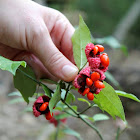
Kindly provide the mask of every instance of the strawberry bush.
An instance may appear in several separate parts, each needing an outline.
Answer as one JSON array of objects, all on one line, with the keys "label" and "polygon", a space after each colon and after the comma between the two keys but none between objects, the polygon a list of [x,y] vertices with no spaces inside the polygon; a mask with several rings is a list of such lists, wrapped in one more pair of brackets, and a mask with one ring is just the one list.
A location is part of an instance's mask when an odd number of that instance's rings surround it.
[{"label": "strawberry bush", "polygon": [[[104,81],[105,77],[111,81],[115,85],[119,86],[111,74],[107,72],[110,60],[108,54],[104,53],[105,49],[102,45],[97,43],[104,43],[104,40],[99,39],[95,39],[92,37],[88,28],[80,15],[79,20],[79,25],[72,37],[73,49],[74,58],[76,65],[79,69],[79,72],[77,76],[74,81],[69,82],[61,81],[56,82],[49,79],[42,79],[38,80],[35,75],[32,69],[23,61],[12,61],[0,56],[0,69],[8,71],[13,74],[13,80],[15,88],[20,92],[14,92],[8,95],[11,96],[20,96],[18,102],[27,102],[27,106],[30,102],[32,105],[32,107],[28,105],[25,111],[31,111],[35,117],[40,117],[44,116],[44,118],[54,125],[57,129],[55,139],[58,140],[58,134],[60,131],[63,133],[75,136],[78,139],[82,139],[79,133],[73,130],[67,126],[66,122],[68,117],[73,117],[77,118],[87,125],[96,132],[99,137],[99,139],[103,140],[102,135],[98,129],[94,124],[97,121],[108,120],[109,116],[102,114],[106,112],[115,119],[117,117],[121,118],[126,123],[124,110],[119,96],[127,98],[140,102],[140,101],[135,95],[124,92],[125,91],[116,90],[110,85]],[[71,91],[74,90],[78,93],[79,91],[81,97],[77,99],[78,101],[87,103],[88,107],[83,109],[80,113],[78,110],[78,106],[72,105],[70,104],[76,101],[75,94]],[[101,114],[96,114],[92,116],[85,115],[85,112],[89,109],[94,109],[94,107],[97,107],[104,112]],[[54,90],[50,89],[46,82],[56,85],[56,89]],[[118,130],[116,136],[116,140],[118,140],[120,135],[124,131],[119,129]],[[39,93],[37,88],[41,88],[45,93]],[[14,102],[18,101],[13,99],[11,102],[16,103]],[[88,98],[84,98],[85,95]]]}]

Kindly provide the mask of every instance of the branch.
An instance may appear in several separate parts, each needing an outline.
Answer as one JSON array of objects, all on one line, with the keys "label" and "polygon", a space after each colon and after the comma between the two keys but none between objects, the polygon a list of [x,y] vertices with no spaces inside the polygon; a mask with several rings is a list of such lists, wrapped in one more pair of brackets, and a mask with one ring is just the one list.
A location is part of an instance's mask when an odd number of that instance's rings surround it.
[{"label": "branch", "polygon": [[[94,130],[96,131],[96,132],[99,136],[101,140],[103,140],[103,138],[100,133],[98,129],[86,120],[83,118],[82,117],[79,113],[72,108],[69,104],[65,102],[66,101],[61,98],[61,101],[71,110],[76,114],[77,118],[81,119],[81,120]],[[39,84],[39,85],[43,84],[41,85],[47,86],[45,85],[41,82],[35,79],[26,73],[19,69],[20,71],[21,72],[26,76],[31,79],[35,82]]]},{"label": "branch", "polygon": [[60,100],[71,110],[77,115],[77,118],[81,119],[81,120],[94,130],[96,131],[96,132],[99,136],[101,140],[103,140],[103,138],[98,129],[85,119],[83,118],[82,117],[77,111],[76,111],[68,104],[62,99]]},{"label": "branch", "polygon": [[85,109],[78,114],[82,114],[92,107],[93,107],[94,103],[92,104]]}]

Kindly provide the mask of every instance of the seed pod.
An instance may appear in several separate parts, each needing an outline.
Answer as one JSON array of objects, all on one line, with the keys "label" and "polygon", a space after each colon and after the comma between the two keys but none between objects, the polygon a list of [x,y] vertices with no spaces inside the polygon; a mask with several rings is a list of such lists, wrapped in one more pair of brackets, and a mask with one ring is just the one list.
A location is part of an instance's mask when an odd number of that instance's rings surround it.
[{"label": "seed pod", "polygon": [[52,112],[52,116],[50,112],[49,112],[45,114],[46,119],[49,120],[53,117],[53,113]]},{"label": "seed pod", "polygon": [[100,58],[101,62],[101,63],[104,67],[108,67],[109,65],[109,59],[108,55],[104,54],[102,54]]},{"label": "seed pod", "polygon": [[82,94],[84,96],[91,90],[89,88],[85,88],[85,89]]},{"label": "seed pod", "polygon": [[86,78],[86,84],[89,88],[93,83],[93,82],[90,78]]},{"label": "seed pod", "polygon": [[94,82],[94,86],[97,88],[105,88],[105,85],[102,83],[104,82],[102,82],[98,80]]},{"label": "seed pod", "polygon": [[101,45],[96,45],[94,46],[98,47],[98,51],[101,52],[103,52],[104,51],[104,47]]},{"label": "seed pod", "polygon": [[89,100],[93,100],[94,98],[94,97],[93,93],[89,92],[87,95],[87,97]]},{"label": "seed pod", "polygon": [[98,47],[96,45],[93,50],[93,54],[96,55],[98,52]]},{"label": "seed pod", "polygon": [[96,81],[100,79],[100,74],[97,72],[93,72],[91,75],[91,79],[92,81]]},{"label": "seed pod", "polygon": [[47,108],[49,103],[48,102],[44,102],[46,103],[43,103],[39,109],[41,110],[39,111],[45,111]]}]

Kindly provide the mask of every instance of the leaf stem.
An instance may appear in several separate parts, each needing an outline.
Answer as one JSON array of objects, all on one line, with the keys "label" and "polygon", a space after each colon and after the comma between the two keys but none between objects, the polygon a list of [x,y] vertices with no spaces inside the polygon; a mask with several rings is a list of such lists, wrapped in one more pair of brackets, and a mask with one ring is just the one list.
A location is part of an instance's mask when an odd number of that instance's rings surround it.
[{"label": "leaf stem", "polygon": [[92,104],[79,113],[80,114],[82,114],[92,107],[93,107],[94,103],[92,103]]},{"label": "leaf stem", "polygon": [[66,92],[64,99],[64,102],[66,100],[68,92],[69,92],[69,87],[70,89],[71,82],[69,82],[67,87]]}]

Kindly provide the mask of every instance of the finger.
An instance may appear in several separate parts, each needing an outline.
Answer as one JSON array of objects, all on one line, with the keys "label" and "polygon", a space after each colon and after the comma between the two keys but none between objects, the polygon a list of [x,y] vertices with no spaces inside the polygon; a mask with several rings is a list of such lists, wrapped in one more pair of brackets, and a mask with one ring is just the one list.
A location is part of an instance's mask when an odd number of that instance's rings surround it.
[{"label": "finger", "polygon": [[39,58],[44,65],[49,71],[51,74],[56,76],[56,77],[61,79],[65,81],[72,81],[75,77],[77,75],[78,71],[77,67],[70,62],[56,47],[51,39],[51,38],[47,29],[45,25],[45,22],[44,24],[42,23],[38,28],[34,28],[33,35],[33,39],[31,39],[32,41],[31,47],[31,51]]},{"label": "finger", "polygon": [[55,79],[57,78],[51,74],[44,66],[38,58],[32,54],[26,51],[23,51],[16,49],[10,47],[1,43],[0,44],[0,55],[2,55],[4,57],[14,61],[14,60],[18,61],[17,60],[21,61],[22,60],[26,61],[28,65],[29,64],[31,66],[34,71],[36,76],[38,79],[43,78],[48,78],[56,81],[59,79]]},{"label": "finger", "polygon": [[[48,28],[51,37],[53,42],[58,49],[71,61],[74,63],[73,54],[73,50],[71,38],[75,30],[74,29],[74,28],[65,16],[59,12],[53,9],[47,8],[45,9],[47,9],[45,13],[46,13],[46,16],[44,16],[45,23]],[[49,11],[52,15],[54,12],[53,20],[49,15]],[[49,23],[48,25],[48,20],[49,22],[51,20],[52,25],[51,27]]]},{"label": "finger", "polygon": [[21,61],[22,60],[26,61],[29,66],[31,66],[35,73],[37,79],[44,78],[50,79],[56,81],[60,80],[58,79],[47,70],[39,59],[34,55],[28,52],[24,51],[23,51],[17,55],[15,56],[17,57],[13,58],[13,60],[17,60]]}]

